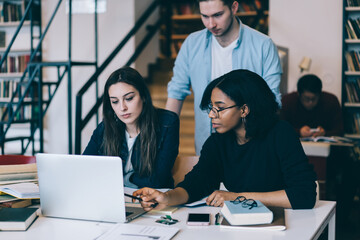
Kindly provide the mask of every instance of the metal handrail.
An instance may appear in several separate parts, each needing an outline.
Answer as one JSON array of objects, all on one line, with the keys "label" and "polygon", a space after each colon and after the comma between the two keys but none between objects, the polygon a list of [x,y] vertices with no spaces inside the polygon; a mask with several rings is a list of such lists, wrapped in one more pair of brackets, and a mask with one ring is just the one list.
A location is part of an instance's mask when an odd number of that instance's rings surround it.
[{"label": "metal handrail", "polygon": [[[134,26],[118,45],[98,68],[96,72],[95,72],[78,92],[76,96],[76,100],[75,133],[75,154],[80,154],[81,150],[81,133],[84,128],[91,118],[97,111],[101,104],[102,97],[97,97],[97,101],[82,120],[82,100],[83,96],[93,83],[97,83],[99,75],[101,74],[113,59],[120,51],[130,39],[140,28],[160,4],[160,0],[155,0],[141,16],[137,21]],[[154,35],[159,28],[161,24],[161,20],[158,20],[155,25],[148,29],[148,33],[144,38],[126,64],[128,66],[135,61],[150,40]]]},{"label": "metal handrail", "polygon": [[[33,83],[38,79],[37,83],[39,87],[42,86],[41,69],[39,65],[34,68],[33,63],[36,57],[41,51],[42,44],[45,36],[49,28],[52,23],[57,12],[63,0],[59,0],[43,32],[39,31],[39,41],[34,51],[33,46],[33,40],[31,40],[31,51],[30,58],[28,64],[23,73],[19,81],[20,84],[18,86],[14,91],[10,100],[0,120],[3,121],[7,118],[5,130],[2,125],[1,128],[0,141],[2,149],[2,152],[4,152],[4,146],[5,138],[6,134],[14,121],[16,115],[19,111],[24,101],[26,95],[31,91]],[[3,57],[0,62],[0,67],[1,67],[10,51],[10,50],[18,35],[23,26],[28,14],[30,14],[31,24],[31,28],[33,27],[33,23],[32,14],[30,11],[33,5],[32,5],[35,0],[31,0],[28,4],[21,20],[5,52]],[[35,132],[41,126],[40,122],[37,126],[32,123],[29,140],[25,147],[23,147],[23,140],[22,143],[22,154],[26,150],[29,145],[31,141],[34,141],[33,137]],[[10,115],[10,109],[14,104],[14,100],[17,95],[18,99],[16,103],[15,111],[11,111]],[[21,94],[21,85],[25,82],[25,78],[27,81],[25,89]],[[41,120],[45,111],[39,110],[39,123]],[[40,151],[43,151],[43,147],[42,140],[40,140]],[[42,105],[42,99],[38,99],[40,107]],[[39,93],[41,95],[41,89],[38,89]],[[33,34],[32,28],[30,33]],[[33,153],[34,151],[34,145],[33,147]],[[40,76],[37,75],[38,72]],[[46,110],[48,106],[44,109]],[[42,132],[40,135],[42,136]]]}]

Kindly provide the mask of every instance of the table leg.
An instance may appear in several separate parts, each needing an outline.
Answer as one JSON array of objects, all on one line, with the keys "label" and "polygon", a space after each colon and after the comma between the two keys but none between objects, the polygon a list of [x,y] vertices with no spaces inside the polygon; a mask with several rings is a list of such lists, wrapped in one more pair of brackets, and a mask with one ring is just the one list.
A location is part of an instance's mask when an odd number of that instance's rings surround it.
[{"label": "table leg", "polygon": [[328,224],[328,240],[335,240],[335,220],[336,216],[335,215],[335,210],[334,213],[330,220]]}]

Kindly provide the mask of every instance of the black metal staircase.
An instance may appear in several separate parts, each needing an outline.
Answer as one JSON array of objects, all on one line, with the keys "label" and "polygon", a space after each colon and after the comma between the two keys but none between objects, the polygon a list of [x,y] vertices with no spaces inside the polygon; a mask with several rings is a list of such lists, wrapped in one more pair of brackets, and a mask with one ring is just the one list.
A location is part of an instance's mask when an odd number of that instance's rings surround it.
[{"label": "black metal staircase", "polygon": [[[0,62],[0,68],[10,51],[13,44],[23,26],[25,19],[30,18],[31,26],[31,52],[30,59],[24,72],[18,83],[17,87],[13,92],[10,101],[6,102],[0,102],[1,105],[5,106],[0,122],[0,144],[2,154],[5,154],[5,143],[10,142],[19,141],[21,145],[20,154],[24,154],[31,145],[31,153],[44,152],[44,128],[43,119],[58,88],[63,79],[67,76],[68,84],[68,108],[69,154],[72,150],[71,95],[71,68],[77,66],[93,66],[97,67],[97,53],[95,62],[75,62],[71,60],[71,41],[72,7],[71,0],[69,2],[69,16],[68,25],[69,45],[68,60],[61,62],[43,62],[41,56],[43,41],[63,0],[59,0],[50,18],[43,31],[39,30],[39,36],[34,36],[33,25],[34,23],[32,13],[32,8],[35,7],[35,1],[40,9],[41,16],[41,1],[37,0],[30,0],[16,31],[11,40]],[[19,124],[29,124],[29,132],[22,136],[10,137],[7,136],[10,129]],[[53,80],[44,80],[42,74],[44,68],[55,68],[57,72],[57,78]],[[22,116],[18,114],[25,110],[25,106],[30,106],[31,112],[26,116]],[[95,25],[95,38],[97,44],[97,25]],[[37,46],[34,48],[34,39],[38,40]],[[95,23],[97,20],[97,13],[95,10]],[[36,148],[36,140],[39,144]],[[94,50],[97,52],[97,45]]]},{"label": "black metal staircase", "polygon": [[[72,132],[71,71],[72,67],[87,66],[94,66],[95,72],[92,76],[84,85],[76,96],[76,121],[75,152],[79,154],[81,144],[80,139],[81,131],[94,114],[98,121],[98,108],[100,107],[102,96],[98,97],[98,77],[122,48],[136,33],[160,4],[161,0],[154,0],[137,21],[135,25],[109,56],[99,67],[98,64],[98,41],[97,1],[95,0],[94,27],[95,48],[94,53],[96,59],[92,62],[72,62],[71,47],[72,5],[70,0],[69,0],[68,29],[69,43],[68,60],[60,62],[46,62],[42,61],[41,52],[43,40],[63,0],[59,0],[48,22],[38,36],[34,36],[31,29],[31,57],[26,69],[20,79],[17,87],[12,94],[11,100],[7,102],[0,102],[6,109],[0,117],[0,145],[2,154],[5,154],[5,143],[17,141],[21,143],[21,148],[18,154],[24,154],[31,148],[31,153],[44,152],[44,126],[43,119],[58,88],[63,79],[67,77],[67,86],[68,126],[68,141],[69,153],[72,154]],[[160,27],[161,23],[161,18],[155,24],[147,27],[148,32],[141,42],[137,46],[135,51],[126,64],[128,66],[134,62]],[[82,120],[82,96],[94,83],[96,88],[95,97],[97,101],[95,105],[86,116]],[[16,31],[2,58],[3,60],[10,51],[12,45],[21,29],[27,15],[29,15],[31,20],[31,9],[36,1],[41,4],[40,0],[30,0],[25,12],[23,18],[20,22]],[[21,136],[12,137],[8,134],[10,129],[17,124],[29,124],[29,133]],[[52,80],[44,80],[42,75],[43,69],[55,68],[57,72],[57,78]],[[25,118],[19,118],[19,113],[23,112],[24,106],[31,106],[31,114]],[[33,45],[33,38],[39,40],[35,48]],[[0,60],[0,69],[4,61]]]}]

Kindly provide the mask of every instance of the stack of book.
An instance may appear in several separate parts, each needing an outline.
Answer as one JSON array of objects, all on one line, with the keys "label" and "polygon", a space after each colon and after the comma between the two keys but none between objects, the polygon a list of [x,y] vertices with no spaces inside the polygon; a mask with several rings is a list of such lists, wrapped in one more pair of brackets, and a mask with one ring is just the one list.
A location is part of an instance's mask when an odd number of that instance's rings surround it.
[{"label": "stack of book", "polygon": [[286,229],[284,209],[279,207],[267,207],[259,201],[256,201],[257,205],[256,207],[243,207],[241,203],[239,204],[234,204],[233,201],[225,201],[220,215],[219,219],[216,219],[216,224],[220,223],[220,228],[245,229],[259,229],[277,231],[282,231]]},{"label": "stack of book", "polygon": [[38,188],[37,183],[38,183],[36,163],[32,163],[30,164],[1,165],[0,166],[0,207],[15,208],[20,208],[28,206],[32,204],[32,199],[39,199]]}]

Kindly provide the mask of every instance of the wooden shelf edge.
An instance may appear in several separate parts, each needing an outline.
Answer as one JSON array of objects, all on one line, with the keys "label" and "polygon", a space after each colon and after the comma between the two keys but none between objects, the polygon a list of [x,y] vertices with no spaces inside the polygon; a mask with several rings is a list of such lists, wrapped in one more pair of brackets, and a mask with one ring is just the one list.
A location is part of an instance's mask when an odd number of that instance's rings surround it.
[{"label": "wooden shelf edge", "polygon": [[350,76],[360,76],[360,71],[345,71],[345,75]]},{"label": "wooden shelf edge", "polygon": [[345,7],[345,11],[350,11],[348,12],[356,11],[360,11],[360,6],[358,7]]},{"label": "wooden shelf edge", "polygon": [[[16,55],[19,55],[23,53],[30,54],[31,50],[29,49],[11,49],[9,52],[9,54],[14,53],[16,53]],[[7,48],[5,47],[0,47],[0,51],[1,53],[6,51]]]},{"label": "wooden shelf edge", "polygon": [[[15,21],[13,22],[0,22],[0,26],[3,27],[17,27],[20,23],[20,21]],[[28,26],[30,25],[30,21],[24,21],[23,26]]]},{"label": "wooden shelf edge", "polygon": [[0,78],[21,78],[23,75],[22,71],[21,73],[0,73]]},{"label": "wooden shelf edge", "polygon": [[354,102],[346,102],[345,101],[344,106],[349,107],[360,107],[360,103]]},{"label": "wooden shelf edge", "polygon": [[360,43],[360,39],[345,39],[345,43],[351,44],[355,44]]},{"label": "wooden shelf edge", "polygon": [[[201,15],[199,14],[185,14],[181,15],[177,14],[172,16],[172,20],[199,20],[201,19]],[[236,16],[241,17],[245,17],[256,16],[259,14],[255,11],[250,11],[248,12],[240,12],[236,13]],[[264,15],[267,16],[268,16],[269,12],[267,9],[265,12],[264,10]]]}]

